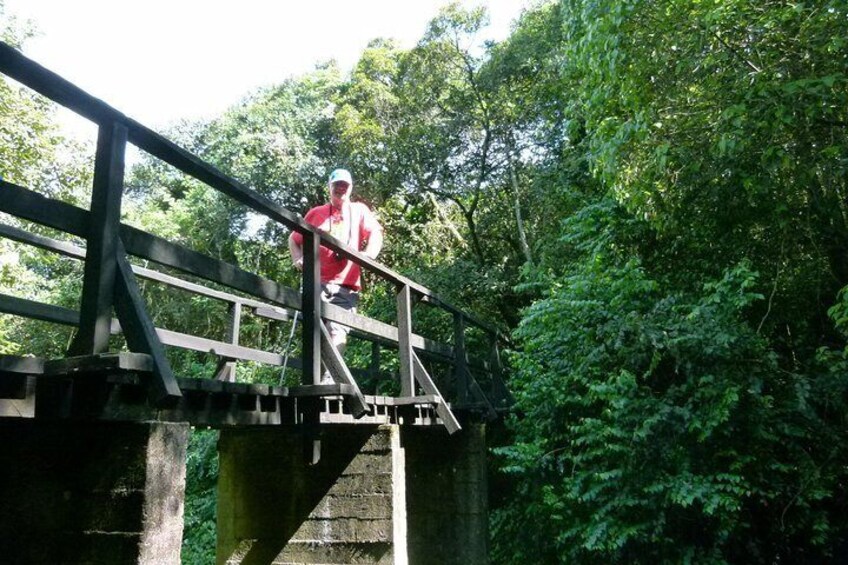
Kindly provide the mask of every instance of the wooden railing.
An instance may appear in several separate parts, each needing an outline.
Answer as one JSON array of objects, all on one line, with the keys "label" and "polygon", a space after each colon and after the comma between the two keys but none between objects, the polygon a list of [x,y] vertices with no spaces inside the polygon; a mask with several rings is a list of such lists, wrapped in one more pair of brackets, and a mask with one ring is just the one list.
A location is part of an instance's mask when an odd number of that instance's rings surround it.
[{"label": "wooden railing", "polygon": [[[327,334],[326,321],[338,322],[351,328],[356,335],[375,343],[374,354],[378,356],[381,345],[398,349],[401,397],[414,397],[418,391],[441,399],[436,410],[449,430],[459,429],[458,421],[422,362],[422,357],[452,364],[457,392],[452,405],[483,405],[491,416],[509,404],[509,395],[501,377],[498,344],[501,338],[493,327],[439,298],[427,289],[309,225],[302,218],[252,190],[34,62],[6,44],[0,43],[0,72],[99,125],[90,211],[47,197],[0,179],[0,211],[85,239],[86,249],[9,226],[0,226],[1,236],[86,261],[80,312],[0,295],[0,311],[79,327],[68,355],[90,355],[105,352],[112,332],[122,331],[131,350],[151,356],[154,376],[151,387],[151,400],[164,405],[182,395],[164,352],[164,345],[214,352],[220,356],[219,377],[225,378],[234,360],[245,359],[274,365],[282,362],[282,354],[247,348],[238,343],[241,308],[249,307],[259,316],[283,319],[298,311],[302,322],[302,358],[293,362],[302,370],[304,386],[320,383],[322,359],[336,381],[350,386],[354,415],[363,415],[369,410],[355,378]],[[259,213],[303,235],[304,261],[301,292],[120,222],[126,146],[128,142]],[[229,303],[232,315],[227,343],[154,327],[136,281],[137,275]],[[318,250],[323,244],[396,287],[397,327],[322,302]],[[448,311],[453,320],[453,346],[436,342],[413,333],[412,309],[415,302]],[[129,254],[238,291],[254,299],[207,288],[154,270],[130,265]],[[485,334],[491,351],[487,360],[470,358],[465,348],[466,327],[474,326]],[[472,375],[472,369],[485,374],[491,386],[484,392]],[[113,307],[118,320],[112,320]]]}]

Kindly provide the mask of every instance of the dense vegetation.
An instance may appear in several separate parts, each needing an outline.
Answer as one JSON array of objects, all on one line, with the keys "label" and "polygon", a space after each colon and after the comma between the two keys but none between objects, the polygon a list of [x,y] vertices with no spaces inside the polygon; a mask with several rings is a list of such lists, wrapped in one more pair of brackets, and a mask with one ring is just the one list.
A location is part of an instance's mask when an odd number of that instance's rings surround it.
[{"label": "dense vegetation", "polygon": [[[848,348],[848,6],[844,2],[564,0],[540,4],[523,15],[505,41],[480,46],[474,39],[485,26],[485,12],[446,7],[409,51],[384,38],[372,42],[348,77],[331,63],[253,94],[215,121],[174,127],[169,136],[275,201],[300,212],[323,199],[325,171],[341,163],[355,172],[358,197],[377,208],[389,233],[384,262],[513,333],[510,385],[518,403],[508,423],[511,442],[493,451],[501,492],[493,493],[492,559],[499,563],[812,562],[835,560],[848,549],[846,498]],[[296,276],[285,259],[285,232],[275,225],[258,225],[237,206],[153,160],[134,167],[127,182],[129,222],[295,286]],[[82,204],[90,181],[84,161],[69,161],[50,125],[50,109],[37,97],[0,82],[0,176]],[[214,434],[196,436],[190,456],[185,559],[207,562],[214,534]],[[2,263],[0,290],[73,306],[79,285],[66,264],[20,249],[20,261]],[[157,321],[170,328],[190,320],[196,330],[221,336],[226,313],[157,294]],[[0,352],[20,351],[45,329],[5,318],[0,330]],[[286,333],[254,321],[247,331],[256,343],[280,348]],[[215,364],[193,355],[173,359],[182,372],[209,375]],[[5,41],[19,42],[25,35],[13,24],[2,25]],[[240,379],[271,379],[261,368],[244,366]],[[380,315],[380,286],[375,285],[365,307]]]}]

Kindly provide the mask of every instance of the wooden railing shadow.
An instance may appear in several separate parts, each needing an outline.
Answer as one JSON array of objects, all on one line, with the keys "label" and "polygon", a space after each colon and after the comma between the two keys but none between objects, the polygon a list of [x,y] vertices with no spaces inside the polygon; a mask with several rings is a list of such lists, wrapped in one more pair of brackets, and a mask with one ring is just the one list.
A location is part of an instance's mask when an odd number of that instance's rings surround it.
[{"label": "wooden railing shadow", "polygon": [[[246,347],[238,343],[241,312],[246,308],[261,317],[286,321],[297,311],[302,325],[301,357],[288,362],[302,371],[303,385],[321,394],[322,360],[344,392],[346,404],[354,417],[362,417],[374,409],[358,386],[357,379],[328,337],[326,322],[338,322],[351,328],[354,335],[374,343],[373,354],[378,357],[381,346],[398,350],[400,399],[428,398],[441,421],[451,433],[461,428],[451,407],[473,407],[492,419],[512,402],[502,378],[498,348],[502,338],[495,328],[439,298],[427,289],[309,225],[302,218],[229,177],[207,163],[29,59],[10,46],[0,43],[0,72],[99,125],[90,211],[44,196],[24,187],[0,180],[0,211],[86,240],[85,249],[60,240],[40,236],[13,226],[0,225],[0,236],[84,261],[84,277],[80,312],[0,294],[0,312],[78,327],[68,357],[99,355],[108,351],[110,334],[122,332],[131,351],[149,355],[152,378],[147,381],[150,403],[164,408],[176,403],[184,393],[163,350],[168,346],[215,353],[220,360],[216,377],[224,381],[232,379],[234,362],[244,360],[279,366],[284,363],[283,354]],[[301,292],[120,222],[127,142],[266,217],[304,235],[304,264]],[[396,288],[397,326],[387,324],[322,302],[318,250],[323,244]],[[136,280],[141,277],[227,303],[231,313],[227,341],[218,341],[155,327]],[[436,342],[413,333],[412,310],[415,303],[448,311],[453,321],[453,345]],[[456,397],[445,398],[421,359],[451,364]],[[229,288],[241,294],[220,291],[152,269],[131,265],[129,255]],[[465,344],[466,329],[470,324],[486,334],[491,354],[484,360],[469,357]],[[484,391],[472,374],[482,372],[490,385]]]}]

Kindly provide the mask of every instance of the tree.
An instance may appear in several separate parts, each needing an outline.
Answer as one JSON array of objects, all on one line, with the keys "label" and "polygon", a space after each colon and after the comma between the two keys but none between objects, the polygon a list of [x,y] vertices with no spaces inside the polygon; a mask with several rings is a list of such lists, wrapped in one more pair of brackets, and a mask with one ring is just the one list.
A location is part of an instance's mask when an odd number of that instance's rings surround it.
[{"label": "tree", "polygon": [[551,53],[559,61],[558,80],[548,84],[563,100],[567,137],[556,162],[540,163],[539,172],[566,180],[558,194],[565,210],[582,201],[582,208],[560,226],[559,247],[547,250],[525,280],[544,296],[525,312],[516,336],[514,389],[522,416],[512,421],[517,444],[502,451],[505,470],[515,478],[517,496],[496,516],[496,549],[499,559],[595,562],[810,562],[833,559],[845,544],[844,499],[845,338],[836,322],[844,310],[837,294],[843,286],[844,167],[845,49],[845,7],[838,3],[809,6],[778,3],[600,2],[566,0],[559,3],[563,36]]}]

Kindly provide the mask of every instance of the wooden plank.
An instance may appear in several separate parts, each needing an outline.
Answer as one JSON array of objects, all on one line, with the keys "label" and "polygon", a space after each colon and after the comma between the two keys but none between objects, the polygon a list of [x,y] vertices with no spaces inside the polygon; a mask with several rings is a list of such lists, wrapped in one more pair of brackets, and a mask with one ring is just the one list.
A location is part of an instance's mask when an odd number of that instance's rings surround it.
[{"label": "wooden plank", "polygon": [[364,395],[366,400],[370,405],[393,406],[422,405],[435,405],[440,403],[444,400],[436,395],[421,395],[410,397],[404,397],[402,398],[396,397]]},{"label": "wooden plank", "polygon": [[19,228],[5,224],[0,223],[0,236],[15,241],[55,252],[62,255],[76,259],[85,260],[85,249],[68,242],[61,241],[31,233]]},{"label": "wooden plank", "polygon": [[[246,306],[259,309],[279,309],[259,301],[210,288],[150,269],[143,267],[132,265],[132,269],[135,274],[142,278],[162,283],[172,287],[231,303],[239,302]],[[86,259],[86,249],[70,243],[34,234],[15,227],[0,223],[0,236],[76,259]]]},{"label": "wooden plank", "polygon": [[300,308],[300,298],[297,292],[282,286],[275,282],[238,268],[228,263],[215,259],[126,225],[121,226],[121,238],[128,252],[135,256],[151,260],[161,264],[201,278],[227,286],[231,288],[287,306]]},{"label": "wooden plank", "polygon": [[321,328],[321,312],[322,308],[319,251],[322,237],[304,233],[302,249],[303,253],[302,317],[302,380],[303,384],[319,384],[321,377]]},{"label": "wooden plank", "polygon": [[[156,328],[156,333],[163,345],[172,346],[195,351],[208,353],[227,358],[256,362],[276,366],[282,366],[285,357],[277,353],[260,350],[209,339],[164,329]],[[299,368],[300,362],[295,359],[289,359],[289,366]]]},{"label": "wooden plank", "polygon": [[123,188],[124,158],[127,139],[127,129],[118,122],[100,125],[95,160],[89,229],[87,240],[79,329],[69,350],[73,354],[96,354],[108,349],[117,263],[116,255]]},{"label": "wooden plank", "polygon": [[239,395],[252,394],[247,383],[227,382],[222,383],[223,388],[223,392],[230,394],[241,394]]},{"label": "wooden plank", "polygon": [[[339,323],[352,329],[351,336],[371,341],[376,341],[383,345],[393,348],[397,348],[398,330],[395,326],[351,312],[335,305],[324,303],[322,307],[322,317],[326,320]],[[410,339],[413,348],[431,356],[437,357],[446,362],[452,362],[453,356],[453,349],[448,345],[425,338],[416,334],[411,334]],[[286,320],[280,314],[277,308],[257,308],[255,312],[257,316],[264,317],[271,319]]]},{"label": "wooden plank", "polygon": [[[283,362],[283,356],[279,354],[226,343],[159,328],[155,328],[162,344],[203,352],[211,353],[240,360],[253,361],[277,366],[281,366]],[[45,304],[0,294],[0,312],[32,318],[54,323],[73,326],[78,324],[79,316],[78,312],[63,307]],[[112,320],[112,333],[117,334],[121,332],[121,327],[117,320]],[[300,360],[295,358],[289,358],[289,366],[300,369],[301,365]]]},{"label": "wooden plank", "polygon": [[130,352],[109,353],[68,357],[46,361],[44,365],[44,375],[65,375],[79,373],[100,373],[118,371],[151,372],[154,368],[152,359],[149,355]]},{"label": "wooden plank", "polygon": [[87,229],[89,212],[80,208],[65,203],[58,200],[47,198],[37,193],[0,179],[0,211],[28,220],[83,238],[87,237]]},{"label": "wooden plank", "polygon": [[151,319],[148,314],[122,245],[119,240],[118,245],[118,272],[116,278],[116,297],[115,306],[122,329],[130,349],[150,355],[153,362],[153,374],[151,396],[155,405],[163,405],[179,398],[181,394],[170,366],[165,355],[163,346],[157,335]]},{"label": "wooden plank", "polygon": [[79,315],[76,311],[62,307],[45,304],[0,293],[0,312],[44,321],[74,326],[78,325],[79,321]]},{"label": "wooden plank", "polygon": [[256,383],[247,383],[248,389],[248,394],[254,394],[260,396],[266,396],[270,394],[271,386],[266,384]]},{"label": "wooden plank", "polygon": [[294,315],[290,315],[288,310],[273,306],[265,305],[266,306],[256,307],[254,310],[255,315],[265,318],[278,321],[291,321]]},{"label": "wooden plank", "polygon": [[215,380],[209,379],[198,379],[200,385],[199,390],[210,393],[220,393],[224,391],[224,383]]},{"label": "wooden plank", "polygon": [[203,379],[194,378],[178,377],[176,379],[178,385],[183,392],[184,393],[188,391],[200,391],[200,385],[199,381]]},{"label": "wooden plank", "polygon": [[0,355],[0,373],[12,373],[26,375],[35,375],[42,374],[44,370],[44,360],[40,358],[19,356],[15,355]]},{"label": "wooden plank", "polygon": [[363,416],[369,412],[369,408],[356,382],[352,376],[342,356],[333,342],[329,332],[323,321],[319,320],[322,341],[321,342],[321,355],[324,363],[336,381],[351,387],[353,391],[353,396],[349,402],[350,409],[354,416],[358,418]]},{"label": "wooden plank", "polygon": [[268,305],[259,301],[210,288],[175,277],[155,270],[133,265],[133,272],[142,278],[162,283],[166,285],[196,294],[216,299],[233,304],[238,303],[252,308],[263,307],[267,307]]},{"label": "wooden plank", "polygon": [[350,385],[339,383],[333,384],[304,385],[288,387],[289,396],[292,397],[304,398],[330,396],[349,396],[355,394]]},{"label": "wooden plank", "polygon": [[399,362],[400,362],[401,396],[407,397],[415,395],[413,356],[414,356],[411,344],[412,326],[410,288],[405,285],[399,288],[396,299],[397,305]]},{"label": "wooden plank", "polygon": [[442,420],[449,434],[452,434],[462,429],[458,421],[451,411],[448,405],[444,401],[443,397],[433,382],[423,365],[415,354],[413,353],[412,359],[415,367],[415,377],[425,394],[438,396],[443,401],[436,405],[436,412]]}]

